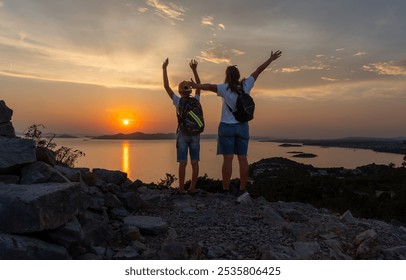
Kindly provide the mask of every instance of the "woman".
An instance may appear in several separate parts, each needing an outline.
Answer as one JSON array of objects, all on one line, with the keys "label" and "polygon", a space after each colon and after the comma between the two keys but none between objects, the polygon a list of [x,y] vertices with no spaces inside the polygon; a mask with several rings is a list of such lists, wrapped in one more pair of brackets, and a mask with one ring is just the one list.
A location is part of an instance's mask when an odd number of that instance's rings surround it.
[{"label": "woman", "polygon": [[240,72],[236,66],[228,66],[226,70],[226,76],[224,84],[198,84],[191,80],[190,84],[193,88],[215,92],[218,96],[222,97],[222,108],[221,119],[218,130],[217,154],[223,154],[222,177],[222,186],[224,192],[230,192],[230,181],[232,173],[232,165],[234,154],[237,155],[239,164],[240,178],[240,183],[237,201],[241,202],[244,198],[249,195],[246,188],[249,170],[249,166],[247,156],[249,137],[249,127],[248,122],[240,122],[236,120],[230,108],[235,111],[238,92],[242,88],[246,94],[250,94],[255,82],[260,74],[269,66],[271,62],[277,59],[281,56],[282,52],[279,50],[275,52],[271,51],[270,57],[264,62],[246,79],[240,80]]}]

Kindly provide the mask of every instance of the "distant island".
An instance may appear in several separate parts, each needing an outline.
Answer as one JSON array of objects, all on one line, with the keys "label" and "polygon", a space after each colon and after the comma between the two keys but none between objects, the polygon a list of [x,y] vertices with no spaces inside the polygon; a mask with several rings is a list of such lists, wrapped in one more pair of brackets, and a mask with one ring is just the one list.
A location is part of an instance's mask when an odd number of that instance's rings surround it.
[{"label": "distant island", "polygon": [[278,145],[281,147],[300,147],[304,146],[300,144],[296,144],[285,143],[283,144]]},{"label": "distant island", "polygon": [[110,135],[105,135],[94,137],[91,138],[94,139],[108,139],[127,140],[150,140],[171,139],[176,139],[176,134],[174,133],[170,133],[164,134],[166,133],[147,134],[140,132],[133,132],[135,133],[125,134],[122,133]]},{"label": "distant island", "polygon": [[[125,134],[121,133],[112,135],[105,135],[94,137],[91,138],[94,139],[99,139],[126,140],[161,140],[176,139],[176,134],[174,133],[160,133],[148,134],[140,132],[133,132],[135,133]],[[200,139],[216,139],[217,136],[214,134],[202,134]]]},{"label": "distant island", "polygon": [[79,137],[74,135],[68,134],[57,134],[53,137],[56,138],[77,138]]},{"label": "distant island", "polygon": [[284,143],[280,145],[288,148],[290,144],[290,147],[300,144],[310,146],[333,147],[347,148],[362,149],[367,149],[379,152],[401,154],[406,154],[406,137],[387,138],[353,137],[347,137],[349,138],[331,139],[311,139],[313,140],[305,139],[283,139],[261,140],[264,142],[275,142]]},{"label": "distant island", "polygon": [[310,153],[298,153],[294,155],[293,156],[293,157],[298,158],[313,158],[317,157],[317,155]]},{"label": "distant island", "polygon": [[306,153],[299,151],[290,151],[286,153],[290,154],[294,154],[293,155],[292,157],[301,158],[312,158],[319,157],[315,154],[310,153]]}]

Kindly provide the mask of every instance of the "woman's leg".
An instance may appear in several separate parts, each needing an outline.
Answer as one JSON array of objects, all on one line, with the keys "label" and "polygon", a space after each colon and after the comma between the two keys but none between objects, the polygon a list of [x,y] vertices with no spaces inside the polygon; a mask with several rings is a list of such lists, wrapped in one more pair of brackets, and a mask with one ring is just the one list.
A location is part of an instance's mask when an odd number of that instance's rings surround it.
[{"label": "woman's leg", "polygon": [[230,183],[232,172],[232,168],[233,154],[229,155],[223,155],[222,175],[222,182],[223,190],[229,190],[230,188]]},{"label": "woman's leg", "polygon": [[249,166],[247,158],[247,156],[238,155],[239,166],[240,176],[240,190],[245,190],[247,183],[249,172]]},{"label": "woman's leg", "polygon": [[235,152],[238,156],[240,176],[240,191],[246,190],[245,189],[247,184],[249,172],[249,166],[247,156],[248,152],[249,136],[249,127],[248,123],[239,123],[237,126],[236,147]]}]

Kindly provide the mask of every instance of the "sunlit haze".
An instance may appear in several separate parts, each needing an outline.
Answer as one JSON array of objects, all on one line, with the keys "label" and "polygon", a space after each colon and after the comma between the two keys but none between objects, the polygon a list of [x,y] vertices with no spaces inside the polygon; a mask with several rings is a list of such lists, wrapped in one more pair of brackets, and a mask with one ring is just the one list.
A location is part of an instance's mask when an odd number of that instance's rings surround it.
[{"label": "sunlit haze", "polygon": [[[235,63],[244,77],[252,73],[258,65],[268,58],[271,50],[282,50],[283,54],[259,78],[252,92],[257,105],[255,118],[250,124],[251,135],[277,137],[304,138],[333,138],[351,136],[393,137],[406,135],[406,35],[406,0],[338,1],[302,0],[284,1],[254,0],[197,1],[131,0],[0,0],[0,97],[14,112],[12,122],[17,132],[24,131],[31,123],[43,123],[49,132],[91,135],[136,132],[154,133],[158,132],[169,133],[176,131],[175,109],[162,86],[162,63],[169,56],[168,72],[171,86],[176,93],[179,81],[190,79],[193,75],[188,63],[192,59],[199,61],[198,70],[202,82],[223,83],[225,67]],[[202,92],[201,102],[205,113],[206,133],[216,133],[221,111],[221,99],[211,92]]]}]

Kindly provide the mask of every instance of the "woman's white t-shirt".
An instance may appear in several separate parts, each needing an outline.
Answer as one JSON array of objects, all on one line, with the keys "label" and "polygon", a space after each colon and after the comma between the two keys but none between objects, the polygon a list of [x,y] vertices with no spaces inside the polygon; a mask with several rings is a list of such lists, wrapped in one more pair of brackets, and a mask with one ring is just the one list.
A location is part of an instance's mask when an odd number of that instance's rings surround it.
[{"label": "woman's white t-shirt", "polygon": [[[231,124],[240,123],[235,118],[228,106],[234,110],[235,110],[237,99],[237,94],[228,89],[228,84],[218,84],[217,87],[217,95],[221,97],[223,101],[222,104],[221,122]],[[248,77],[248,78],[244,80],[243,85],[244,91],[246,94],[250,94],[250,92],[254,85],[255,81],[255,79],[251,76]]]}]

